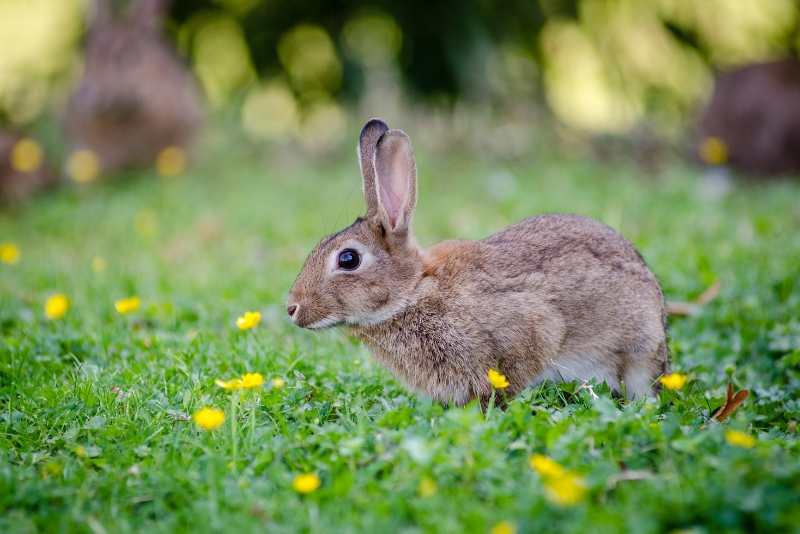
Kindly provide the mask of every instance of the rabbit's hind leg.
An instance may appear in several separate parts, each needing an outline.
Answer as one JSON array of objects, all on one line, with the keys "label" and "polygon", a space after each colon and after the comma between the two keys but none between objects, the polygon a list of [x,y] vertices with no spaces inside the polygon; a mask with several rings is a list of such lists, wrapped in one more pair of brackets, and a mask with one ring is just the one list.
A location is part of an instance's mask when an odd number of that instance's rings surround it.
[{"label": "rabbit's hind leg", "polygon": [[661,390],[661,385],[657,378],[669,372],[669,362],[667,345],[665,340],[661,340],[655,349],[643,357],[634,357],[630,359],[631,362],[620,376],[625,383],[626,395],[628,399],[637,398],[644,396],[657,396]]}]

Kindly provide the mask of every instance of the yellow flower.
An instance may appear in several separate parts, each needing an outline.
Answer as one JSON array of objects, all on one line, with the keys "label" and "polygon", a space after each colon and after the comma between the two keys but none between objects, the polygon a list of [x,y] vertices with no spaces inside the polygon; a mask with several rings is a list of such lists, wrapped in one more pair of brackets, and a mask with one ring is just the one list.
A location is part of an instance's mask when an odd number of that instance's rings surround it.
[{"label": "yellow flower", "polygon": [[243,330],[250,329],[256,326],[260,321],[262,315],[258,312],[247,312],[242,316],[237,319],[236,323],[239,328]]},{"label": "yellow flower", "polygon": [[567,472],[560,476],[545,479],[545,497],[552,503],[561,506],[571,506],[580,502],[586,497],[587,491],[583,480],[578,476],[573,473]]},{"label": "yellow flower", "polygon": [[220,379],[216,379],[215,382],[216,385],[227,390],[234,390],[239,389],[243,387],[243,383],[241,379],[232,379],[228,381],[224,381]]},{"label": "yellow flower", "polygon": [[566,470],[557,462],[547,456],[540,454],[532,454],[528,464],[543,477],[545,485],[545,497],[552,503],[562,506],[571,506],[583,500],[586,494],[586,489],[583,481],[578,475]]},{"label": "yellow flower", "polygon": [[659,379],[660,383],[669,389],[676,390],[682,388],[685,384],[687,380],[687,375],[683,375],[676,373],[663,376]]},{"label": "yellow flower", "polygon": [[67,172],[74,181],[81,182],[88,182],[93,180],[99,176],[101,169],[101,164],[99,159],[95,153],[89,150],[78,150],[71,155],[67,163]]},{"label": "yellow flower", "polygon": [[258,373],[248,373],[241,376],[241,378],[236,378],[226,381],[219,379],[214,380],[216,385],[227,390],[234,390],[244,388],[252,389],[261,386],[264,382],[263,376]]},{"label": "yellow flower", "polygon": [[174,146],[169,146],[161,151],[158,155],[155,162],[155,166],[158,172],[164,177],[168,178],[177,176],[185,170],[186,164],[186,156],[184,151],[180,147]]},{"label": "yellow flower", "polygon": [[706,163],[712,165],[720,165],[725,163],[728,159],[728,148],[725,142],[721,138],[715,137],[706,137],[701,142],[699,148],[699,153],[702,160]]},{"label": "yellow flower", "polygon": [[193,417],[197,425],[206,430],[213,430],[222,424],[226,418],[225,414],[222,410],[214,408],[209,408],[205,407],[196,412]]},{"label": "yellow flower", "polygon": [[19,248],[15,245],[11,243],[2,243],[0,246],[0,261],[7,264],[15,264],[19,261],[21,254]]},{"label": "yellow flower", "polygon": [[509,383],[504,375],[501,374],[497,371],[490,369],[488,372],[488,378],[493,387],[500,389],[508,387]]},{"label": "yellow flower", "polygon": [[735,430],[729,429],[725,433],[725,437],[728,442],[733,445],[745,448],[751,448],[755,445],[757,440],[753,437],[743,432]]},{"label": "yellow flower", "polygon": [[307,494],[316,490],[321,484],[320,478],[314,474],[301,474],[296,477],[293,482],[293,489],[300,493]]},{"label": "yellow flower", "polygon": [[65,315],[69,308],[69,300],[64,294],[55,294],[48,299],[45,304],[45,316],[49,319],[60,319]]},{"label": "yellow flower", "polygon": [[241,380],[242,386],[240,387],[247,388],[255,388],[261,386],[264,382],[263,376],[258,373],[249,373],[242,375]]},{"label": "yellow flower", "polygon": [[115,309],[121,314],[127,314],[135,311],[139,308],[140,304],[140,299],[136,296],[132,297],[115,301]]},{"label": "yellow flower", "polygon": [[277,377],[273,379],[273,388],[277,390],[282,389],[286,384],[285,380],[279,377]]},{"label": "yellow flower", "polygon": [[86,457],[88,453],[87,452],[86,448],[82,445],[77,445],[74,449],[74,454],[79,457]]},{"label": "yellow flower", "polygon": [[517,530],[516,526],[514,524],[507,521],[503,521],[493,526],[490,532],[492,534],[516,534]]},{"label": "yellow flower", "polygon": [[26,138],[17,142],[12,149],[10,156],[10,160],[12,167],[18,171],[26,173],[36,171],[40,166],[43,160],[43,152],[41,147],[36,141]]},{"label": "yellow flower", "polygon": [[557,462],[547,456],[536,453],[538,454],[533,454],[529,460],[529,466],[538,472],[542,477],[559,477],[565,474],[564,468]]},{"label": "yellow flower", "polygon": [[435,482],[432,478],[425,476],[420,481],[418,488],[418,492],[420,496],[425,498],[433,496],[437,490],[437,486]]}]

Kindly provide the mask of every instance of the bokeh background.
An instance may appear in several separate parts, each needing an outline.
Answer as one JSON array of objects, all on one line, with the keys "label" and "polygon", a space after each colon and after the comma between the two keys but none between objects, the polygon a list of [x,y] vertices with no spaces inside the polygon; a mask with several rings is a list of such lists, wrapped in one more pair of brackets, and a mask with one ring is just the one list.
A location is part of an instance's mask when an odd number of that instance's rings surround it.
[{"label": "bokeh background", "polygon": [[[191,66],[204,91],[213,117],[226,116],[225,128],[238,128],[256,143],[298,146],[303,152],[323,156],[335,151],[371,116],[380,115],[391,124],[427,121],[425,144],[431,149],[459,142],[512,158],[529,149],[538,134],[581,147],[585,140],[607,137],[664,141],[683,150],[693,142],[691,135],[699,111],[711,93],[715,74],[743,64],[795,55],[800,45],[800,9],[794,0],[552,0],[495,2],[468,0],[455,4],[441,0],[413,0],[405,2],[342,0],[173,0],[163,30]],[[86,0],[0,0],[0,123],[20,129],[40,122],[55,123],[81,75],[81,40],[92,4]],[[117,1],[123,11],[128,2]]]}]

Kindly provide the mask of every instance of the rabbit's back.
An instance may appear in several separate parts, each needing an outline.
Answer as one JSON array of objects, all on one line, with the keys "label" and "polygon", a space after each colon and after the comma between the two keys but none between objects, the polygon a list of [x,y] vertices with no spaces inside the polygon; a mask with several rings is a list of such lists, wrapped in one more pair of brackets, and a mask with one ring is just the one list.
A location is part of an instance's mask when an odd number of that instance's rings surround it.
[{"label": "rabbit's back", "polygon": [[484,240],[504,262],[503,271],[496,277],[511,280],[527,273],[532,282],[525,291],[530,294],[532,299],[561,317],[564,327],[564,335],[558,348],[562,356],[571,355],[606,357],[612,354],[619,358],[620,374],[624,374],[624,367],[636,364],[622,355],[648,355],[658,351],[663,352],[664,362],[653,362],[663,372],[666,365],[666,348],[658,346],[665,343],[666,310],[664,298],[658,281],[634,245],[617,231],[594,220],[574,215],[550,214],[528,219]]},{"label": "rabbit's back", "polygon": [[613,304],[613,310],[658,313],[660,321],[665,322],[666,318],[663,295],[655,275],[650,271],[636,247],[620,233],[597,221],[576,215],[547,214],[524,220],[484,240],[498,269],[496,279],[514,280],[525,275],[541,280],[528,289],[547,295],[559,312],[576,317],[592,317],[588,312],[594,309],[614,319],[617,314],[601,309],[606,303]]}]

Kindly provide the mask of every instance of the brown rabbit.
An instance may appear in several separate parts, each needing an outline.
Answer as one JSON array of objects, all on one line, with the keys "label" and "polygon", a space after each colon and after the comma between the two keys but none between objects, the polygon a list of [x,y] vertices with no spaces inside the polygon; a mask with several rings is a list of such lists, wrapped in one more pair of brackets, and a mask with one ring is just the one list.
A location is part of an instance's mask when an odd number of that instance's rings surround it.
[{"label": "brown rabbit", "polygon": [[721,158],[735,168],[752,175],[773,175],[791,173],[800,173],[800,62],[794,58],[770,63],[748,65],[721,77],[717,82],[712,98],[705,111],[701,123],[701,142],[711,137],[723,141],[726,154]]},{"label": "brown rabbit", "polygon": [[378,360],[415,392],[461,406],[478,397],[485,404],[493,389],[486,375],[491,368],[507,376],[509,396],[543,380],[604,380],[620,393],[623,381],[628,397],[658,393],[658,377],[669,369],[665,335],[666,309],[660,285],[634,246],[616,231],[594,220],[574,215],[541,215],[518,223],[482,241],[447,240],[422,251],[415,241],[411,228],[417,193],[417,176],[411,141],[402,130],[389,130],[383,122],[374,118],[363,127],[358,148],[367,213],[345,230],[323,239],[310,255],[289,294],[287,310],[296,326],[313,329],[343,325],[370,348]]},{"label": "brown rabbit", "polygon": [[0,130],[0,203],[10,203],[17,202],[34,194],[54,187],[57,182],[55,172],[45,159],[41,148],[38,144],[15,133],[8,131]]},{"label": "brown rabbit", "polygon": [[92,20],[86,38],[84,74],[80,85],[69,102],[66,115],[66,130],[72,150],[90,149],[98,156],[103,172],[132,167],[152,165],[162,149],[172,146],[186,149],[202,123],[202,100],[196,83],[189,71],[162,37],[157,27],[158,19],[165,13],[166,0],[138,0],[133,3],[130,14],[125,19],[115,20],[108,0],[95,0]]}]

